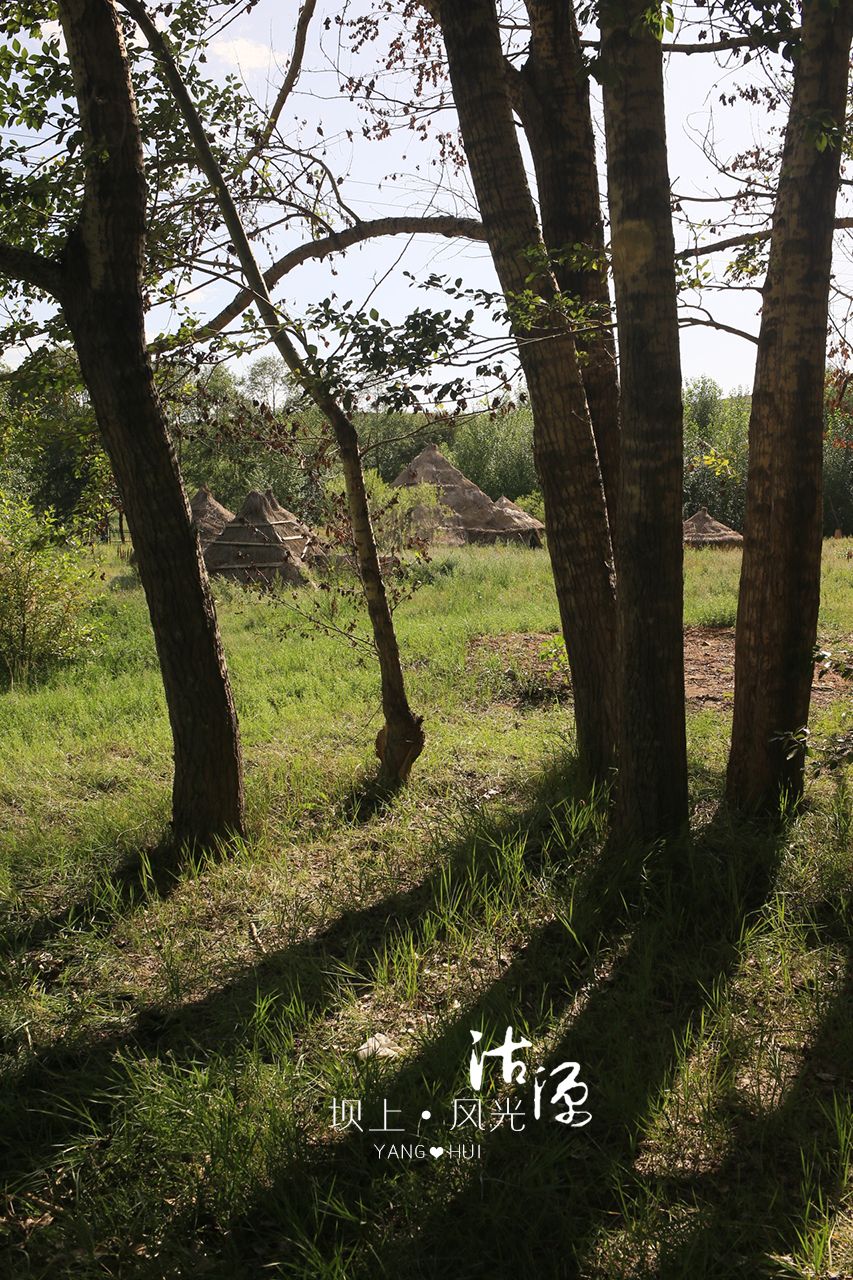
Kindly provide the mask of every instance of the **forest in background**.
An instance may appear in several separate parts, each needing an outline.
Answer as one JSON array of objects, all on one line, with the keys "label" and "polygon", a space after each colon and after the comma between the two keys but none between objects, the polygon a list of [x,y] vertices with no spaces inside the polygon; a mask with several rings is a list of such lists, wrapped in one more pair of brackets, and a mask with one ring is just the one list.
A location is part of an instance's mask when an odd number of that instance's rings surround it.
[{"label": "forest in background", "polygon": [[[163,389],[186,487],[191,494],[205,483],[224,506],[236,511],[249,491],[271,488],[281,503],[312,524],[329,516],[328,492],[333,492],[341,470],[324,446],[321,414],[303,398],[279,357],[261,356],[241,375],[224,365],[179,379],[174,370],[163,372]],[[117,536],[118,492],[72,352],[59,348],[38,354],[0,383],[0,489],[31,504],[37,516],[50,510],[57,525],[86,542],[107,519]],[[356,415],[367,470],[388,486],[427,442],[435,442],[458,468],[494,500],[505,495],[542,520],[545,508],[533,460],[531,411],[524,404],[510,403],[478,413],[434,415],[372,411]],[[689,380],[684,387],[684,518],[703,505],[717,519],[741,532],[745,514],[750,396],[746,390],[727,394],[711,376]],[[826,381],[823,462],[824,536],[853,536],[853,392],[845,375],[830,369]],[[375,485],[376,502],[388,501],[387,491]]]}]

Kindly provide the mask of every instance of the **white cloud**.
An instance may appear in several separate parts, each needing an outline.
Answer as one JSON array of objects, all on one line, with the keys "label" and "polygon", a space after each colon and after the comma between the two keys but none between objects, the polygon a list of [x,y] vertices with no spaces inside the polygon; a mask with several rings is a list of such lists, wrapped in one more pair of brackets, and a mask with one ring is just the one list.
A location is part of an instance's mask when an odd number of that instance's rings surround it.
[{"label": "white cloud", "polygon": [[274,62],[281,59],[281,55],[267,44],[242,37],[227,40],[223,39],[214,40],[210,46],[209,51],[217,60],[243,72],[252,71],[267,71]]}]

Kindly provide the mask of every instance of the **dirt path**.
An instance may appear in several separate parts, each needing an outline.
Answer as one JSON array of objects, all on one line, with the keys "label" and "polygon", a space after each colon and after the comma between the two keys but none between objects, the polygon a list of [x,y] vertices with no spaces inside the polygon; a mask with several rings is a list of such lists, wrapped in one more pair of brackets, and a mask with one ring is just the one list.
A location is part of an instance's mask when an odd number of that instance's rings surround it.
[{"label": "dirt path", "polygon": [[[540,701],[551,697],[570,698],[571,690],[559,637],[545,633],[511,633],[503,635],[483,635],[473,639],[469,651],[469,661],[474,667],[494,666],[496,658],[508,683],[517,685],[519,701]],[[733,628],[685,627],[685,691],[688,704],[693,708],[712,707],[726,708],[732,705],[735,645]],[[812,705],[822,706],[853,691],[853,685],[832,670],[823,672],[816,666],[812,692]]]}]

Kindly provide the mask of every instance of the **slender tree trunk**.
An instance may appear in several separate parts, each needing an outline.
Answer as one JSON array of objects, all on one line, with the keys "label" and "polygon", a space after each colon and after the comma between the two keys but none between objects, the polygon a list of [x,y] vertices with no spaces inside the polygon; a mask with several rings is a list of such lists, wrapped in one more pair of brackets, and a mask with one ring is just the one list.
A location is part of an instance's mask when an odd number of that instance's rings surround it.
[{"label": "slender tree trunk", "polygon": [[729,802],[745,811],[778,813],[781,798],[798,799],[803,789],[805,745],[819,604],[822,519],[822,446],[827,317],[834,217],[845,114],[853,13],[851,0],[832,5],[821,0],[803,0],[802,35],[774,215],[749,430],[749,463],[743,561],[737,624],[734,715],[727,784]]},{"label": "slender tree trunk", "polygon": [[199,166],[210,183],[262,321],[283,360],[328,419],[334,433],[343,468],[353,539],[380,669],[384,726],[375,742],[381,764],[380,777],[387,786],[404,783],[424,744],[422,718],[414,715],[408,703],[398,645],[371,520],[355,426],[335,400],[319,375],[310,370],[289,338],[271,298],[240,217],[208,139],[205,129],[168,47],[140,0],[122,0],[123,6],[139,25],[162,69],[195,146]]},{"label": "slender tree trunk", "polygon": [[526,0],[531,33],[528,57],[518,76],[521,89],[517,106],[533,158],[544,242],[551,254],[564,259],[555,261],[554,273],[561,292],[589,306],[594,315],[591,331],[576,335],[581,374],[598,452],[613,538],[618,492],[619,452],[619,383],[613,334],[600,195],[587,72],[584,66],[573,6],[568,0]]},{"label": "slender tree trunk", "polygon": [[83,213],[64,254],[58,291],[128,518],[159,655],[174,741],[173,832],[177,840],[204,841],[242,831],[244,820],[241,757],[237,723],[212,601],[189,510],[145,349],[142,291],[145,195],[141,142],[121,30],[111,0],[60,0],[59,8],[73,74],[88,158]]},{"label": "slender tree trunk", "polygon": [[616,834],[647,842],[670,836],[686,826],[688,818],[683,659],[682,404],[673,234],[669,199],[661,45],[645,24],[646,0],[617,1],[604,4],[601,15],[603,83],[613,261],[621,378],[621,459],[616,546],[620,692],[619,713],[619,773],[615,827]]},{"label": "slender tree trunk", "polygon": [[[614,582],[607,513],[599,463],[573,336],[553,305],[558,294],[555,280],[545,268],[534,286],[542,299],[543,319],[531,328],[514,323],[533,413],[535,458],[545,501],[549,548],[574,689],[579,757],[592,777],[604,777],[612,764],[616,727],[613,675],[615,640]],[[530,289],[530,251],[545,250],[518,143],[493,0],[469,0],[463,5],[447,0],[428,4],[442,28],[456,108],[486,237],[501,286],[513,311],[513,298]]]}]

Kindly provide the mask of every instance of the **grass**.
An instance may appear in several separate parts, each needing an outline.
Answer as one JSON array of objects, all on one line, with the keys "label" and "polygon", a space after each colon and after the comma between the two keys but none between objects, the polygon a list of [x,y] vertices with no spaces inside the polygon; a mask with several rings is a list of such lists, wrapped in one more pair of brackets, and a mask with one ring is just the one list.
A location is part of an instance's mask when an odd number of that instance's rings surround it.
[{"label": "grass", "polygon": [[[544,555],[494,549],[452,552],[428,568],[426,585],[398,610],[413,705],[426,715],[427,749],[407,790],[377,813],[357,805],[377,726],[375,669],[359,652],[292,611],[309,593],[274,604],[222,588],[218,604],[247,753],[251,838],[226,851],[169,865],[155,851],[167,819],[170,742],[141,594],[105,562],[109,584],[94,605],[103,637],[91,662],[0,698],[0,858],[6,926],[0,954],[0,1113],[6,1192],[0,1217],[0,1274],[26,1277],[441,1277],[826,1277],[853,1274],[853,1226],[849,1190],[851,1148],[853,799],[848,771],[818,776],[802,811],[775,836],[733,824],[719,805],[728,719],[710,710],[689,717],[694,837],[678,849],[632,858],[604,845],[603,797],[582,794],[572,772],[570,707],[520,687],[520,675],[471,658],[470,643],[478,634],[557,633],[556,607]],[[530,1041],[527,1083],[510,1088],[487,1066],[483,1131],[453,1127],[454,1102],[470,1096],[471,1028],[491,1047],[510,1027]],[[739,556],[693,552],[686,559],[686,621],[695,625],[734,614]],[[578,1061],[592,1120],[577,1130],[532,1113],[532,1073]],[[853,630],[846,545],[827,544],[820,638],[837,648]],[[412,1155],[376,1155],[385,1102]],[[836,702],[814,720],[814,738],[838,731],[846,708]],[[343,1100],[361,1101],[363,1131],[331,1123]],[[352,603],[322,597],[327,623],[346,624]],[[514,1101],[526,1112],[523,1132],[493,1122]],[[386,1035],[389,1057],[357,1055],[375,1033]]]}]

